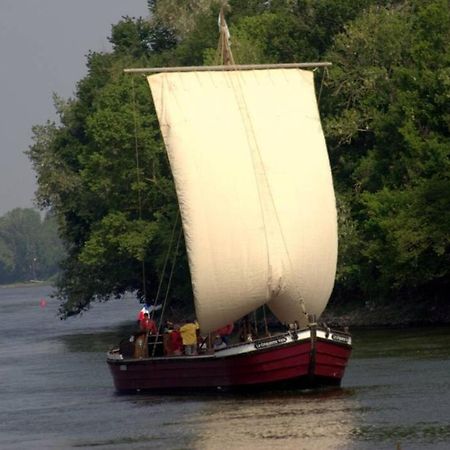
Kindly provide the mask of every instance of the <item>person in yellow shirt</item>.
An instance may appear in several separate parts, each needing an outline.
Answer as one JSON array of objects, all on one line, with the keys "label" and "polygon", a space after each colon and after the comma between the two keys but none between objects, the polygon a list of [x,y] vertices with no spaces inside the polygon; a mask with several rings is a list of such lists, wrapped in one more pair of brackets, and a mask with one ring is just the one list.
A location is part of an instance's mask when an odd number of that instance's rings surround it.
[{"label": "person in yellow shirt", "polygon": [[180,327],[180,331],[183,343],[185,355],[191,356],[193,355],[197,355],[197,333],[199,329],[199,325],[197,321],[185,321],[184,325]]}]

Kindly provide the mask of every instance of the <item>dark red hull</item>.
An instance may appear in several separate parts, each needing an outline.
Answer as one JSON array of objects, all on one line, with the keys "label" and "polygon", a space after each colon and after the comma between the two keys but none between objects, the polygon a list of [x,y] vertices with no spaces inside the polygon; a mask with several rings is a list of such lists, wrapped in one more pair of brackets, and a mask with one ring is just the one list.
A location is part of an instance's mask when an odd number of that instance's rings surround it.
[{"label": "dark red hull", "polygon": [[226,390],[242,390],[276,388],[312,388],[324,386],[339,386],[351,352],[351,339],[349,335],[318,330],[316,335],[309,330],[299,332],[289,332],[281,335],[229,347],[210,355],[132,359],[123,359],[112,353],[108,354],[108,363],[113,377],[116,390],[120,392],[155,391],[173,392],[183,390],[211,390],[215,391]]}]

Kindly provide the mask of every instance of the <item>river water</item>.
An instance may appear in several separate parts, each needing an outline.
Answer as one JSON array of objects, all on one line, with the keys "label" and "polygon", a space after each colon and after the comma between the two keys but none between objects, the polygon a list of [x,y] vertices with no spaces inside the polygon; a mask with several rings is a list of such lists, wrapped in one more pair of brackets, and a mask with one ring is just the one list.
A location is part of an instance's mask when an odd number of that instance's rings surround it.
[{"label": "river water", "polygon": [[81,316],[62,321],[57,318],[58,303],[49,296],[51,288],[43,286],[21,288],[0,288],[0,449],[201,449],[208,450],[247,449],[252,450],[297,449],[450,449],[450,328],[354,331],[354,351],[341,388],[317,392],[289,392],[247,396],[241,395],[202,396],[198,395],[169,396],[143,395],[120,396],[115,393],[105,359],[106,350],[132,329],[138,306],[135,300],[129,298],[95,305],[91,310]]}]

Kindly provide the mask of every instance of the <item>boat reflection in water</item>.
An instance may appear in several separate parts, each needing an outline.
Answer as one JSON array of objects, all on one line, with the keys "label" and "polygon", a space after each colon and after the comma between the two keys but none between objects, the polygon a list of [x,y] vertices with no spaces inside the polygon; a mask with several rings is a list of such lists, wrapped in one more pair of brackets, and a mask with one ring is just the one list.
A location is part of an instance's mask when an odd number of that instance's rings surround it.
[{"label": "boat reflection in water", "polygon": [[[356,416],[362,408],[353,397],[353,390],[330,388],[325,390],[299,393],[291,391],[275,393],[267,392],[258,396],[240,396],[196,397],[195,401],[200,408],[193,412],[191,400],[191,415],[172,418],[174,427],[178,426],[184,429],[190,429],[190,433],[183,436],[183,442],[179,442],[181,448],[193,448],[213,450],[222,450],[226,448],[253,450],[271,450],[275,449],[292,450],[306,449],[335,450],[352,448],[357,422]],[[183,399],[179,399],[179,407],[182,412],[186,407]],[[141,397],[140,404],[145,403],[145,397]],[[148,400],[153,404],[155,397]]]}]

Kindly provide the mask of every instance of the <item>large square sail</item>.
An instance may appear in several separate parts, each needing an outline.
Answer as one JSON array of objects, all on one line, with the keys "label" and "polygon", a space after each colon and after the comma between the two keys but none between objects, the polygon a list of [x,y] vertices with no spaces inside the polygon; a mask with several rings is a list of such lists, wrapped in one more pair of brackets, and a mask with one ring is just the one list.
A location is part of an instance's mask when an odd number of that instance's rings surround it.
[{"label": "large square sail", "polygon": [[266,69],[242,71],[203,71],[160,73],[148,78],[176,186],[188,255],[197,315],[202,331],[209,332],[240,318],[264,304],[268,305],[280,321],[306,324],[306,313],[320,316],[327,303],[334,283],[337,253],[337,227],[335,199],[329,162],[314,91],[313,72],[296,69]]}]

